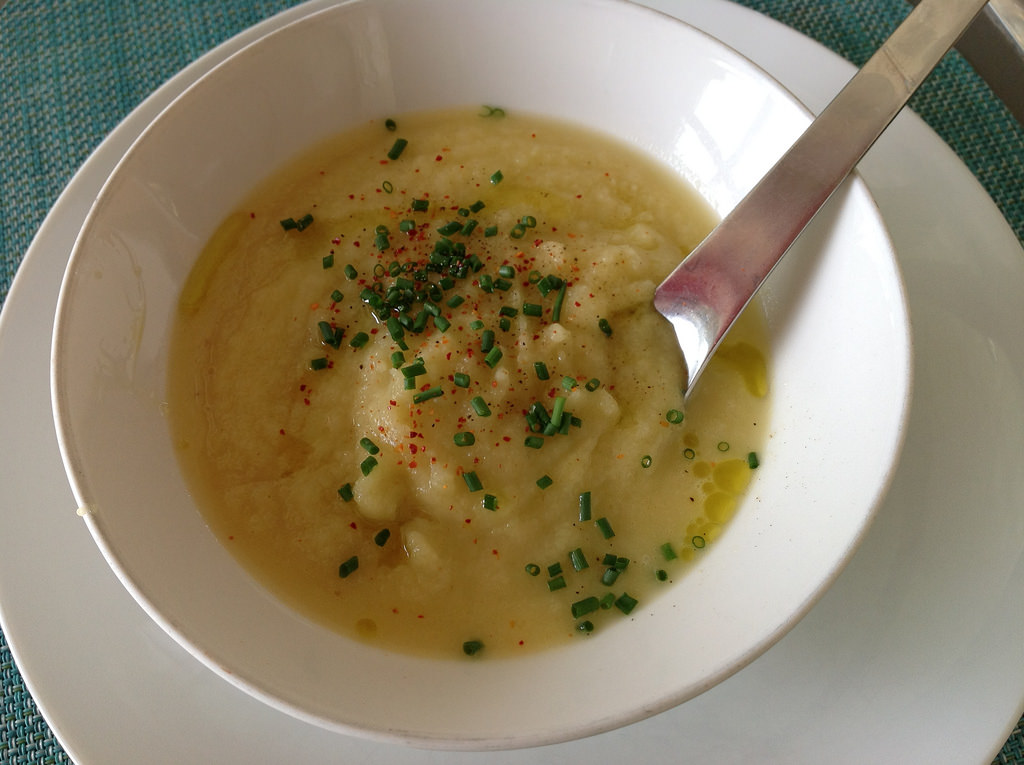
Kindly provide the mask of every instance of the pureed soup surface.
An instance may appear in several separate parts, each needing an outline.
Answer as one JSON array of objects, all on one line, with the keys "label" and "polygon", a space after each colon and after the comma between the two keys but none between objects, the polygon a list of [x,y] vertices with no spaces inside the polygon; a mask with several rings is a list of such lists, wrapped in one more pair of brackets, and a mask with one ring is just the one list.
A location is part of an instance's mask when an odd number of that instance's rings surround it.
[{"label": "pureed soup surface", "polygon": [[673,331],[651,306],[655,287],[714,224],[713,214],[693,190],[633,148],[575,126],[487,107],[380,120],[326,143],[266,181],[217,231],[198,260],[181,297],[172,353],[168,414],[184,471],[210,527],[256,578],[303,613],[344,633],[389,648],[428,655],[513,655],[613,627],[680,576],[728,522],[754,473],[766,437],[767,381],[762,323],[747,315],[708,369],[683,414],[684,374]]}]

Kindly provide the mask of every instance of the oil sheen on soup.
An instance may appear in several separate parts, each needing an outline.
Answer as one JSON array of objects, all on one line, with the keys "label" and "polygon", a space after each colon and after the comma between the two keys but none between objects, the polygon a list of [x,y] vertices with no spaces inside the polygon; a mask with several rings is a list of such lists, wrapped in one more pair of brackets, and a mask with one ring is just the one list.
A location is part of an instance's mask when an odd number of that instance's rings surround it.
[{"label": "oil sheen on soup", "polygon": [[302,613],[345,634],[394,650],[439,656],[509,656],[626,627],[711,546],[740,503],[766,454],[768,405],[764,326],[756,313],[743,317],[683,409],[684,371],[672,329],[651,307],[654,288],[714,224],[714,215],[696,193],[656,162],[618,141],[562,122],[485,107],[380,119],[319,146],[270,177],[221,225],[199,258],[181,295],[173,341],[168,412],[181,464],[207,524],[256,579]]}]

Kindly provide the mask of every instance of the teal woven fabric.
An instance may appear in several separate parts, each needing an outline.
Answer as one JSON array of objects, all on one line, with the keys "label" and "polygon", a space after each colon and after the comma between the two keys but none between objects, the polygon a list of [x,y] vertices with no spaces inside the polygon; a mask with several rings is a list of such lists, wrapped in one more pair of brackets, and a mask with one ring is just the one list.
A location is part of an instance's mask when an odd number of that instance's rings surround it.
[{"label": "teal woven fabric", "polygon": [[[21,258],[51,205],[90,152],[146,95],[189,62],[238,31],[292,4],[289,0],[11,0],[0,8],[0,132],[3,142],[0,176],[0,305],[5,297]],[[1022,241],[1024,237],[1024,131],[962,58],[954,54],[946,59],[912,102],[912,107],[949,143],[992,196]],[[902,0],[737,0],[816,39],[857,64],[862,64],[910,9]],[[5,639],[0,632],[0,673],[3,683],[3,704],[0,722],[0,763],[15,765],[70,762],[38,712],[18,672]],[[995,763],[1024,765],[1024,732],[1019,724]]]}]

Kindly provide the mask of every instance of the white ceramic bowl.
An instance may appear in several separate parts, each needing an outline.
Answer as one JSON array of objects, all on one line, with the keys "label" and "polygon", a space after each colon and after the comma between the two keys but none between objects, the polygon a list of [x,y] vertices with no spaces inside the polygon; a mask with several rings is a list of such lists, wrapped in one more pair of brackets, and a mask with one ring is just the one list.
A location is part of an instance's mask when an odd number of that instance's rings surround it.
[{"label": "white ceramic bowl", "polygon": [[199,250],[223,217],[258,180],[312,142],[368,119],[426,108],[491,103],[575,120],[629,140],[677,169],[724,214],[810,121],[806,111],[778,84],[726,46],[669,17],[616,0],[361,0],[321,10],[261,39],[213,70],[159,116],[120,162],[94,205],[73,253],[61,292],[53,346],[53,400],[60,444],[71,483],[89,529],[115,572],[146,611],[181,644],[227,680],[286,712],[337,730],[429,747],[474,748],[522,747],[584,736],[648,716],[700,693],[750,662],[793,626],[837,575],[869,523],[897,460],[909,389],[909,327],[899,274],[881,220],[864,186],[854,179],[835,197],[765,287],[764,298],[772,342],[773,422],[768,454],[744,506],[700,564],[625,628],[524,658],[475,662],[431,660],[391,654],[344,638],[294,613],[255,583],[207,529],[182,481],[163,414],[168,338],[178,293]]}]

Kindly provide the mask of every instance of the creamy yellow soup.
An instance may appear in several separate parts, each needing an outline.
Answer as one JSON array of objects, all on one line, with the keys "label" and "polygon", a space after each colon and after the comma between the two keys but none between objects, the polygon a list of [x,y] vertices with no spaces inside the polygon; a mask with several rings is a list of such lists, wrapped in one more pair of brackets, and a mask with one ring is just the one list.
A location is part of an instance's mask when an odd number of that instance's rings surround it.
[{"label": "creamy yellow soup", "polygon": [[265,181],[221,226],[202,253],[182,294],[173,340],[168,412],[181,464],[209,526],[259,581],[313,620],[388,649],[440,656],[509,656],[576,639],[630,620],[708,549],[736,509],[766,452],[767,382],[764,329],[756,315],[745,316],[683,410],[684,371],[671,328],[651,307],[655,286],[714,225],[714,214],[692,189],[635,149],[577,126],[485,107],[378,120],[318,147]]}]

